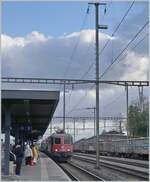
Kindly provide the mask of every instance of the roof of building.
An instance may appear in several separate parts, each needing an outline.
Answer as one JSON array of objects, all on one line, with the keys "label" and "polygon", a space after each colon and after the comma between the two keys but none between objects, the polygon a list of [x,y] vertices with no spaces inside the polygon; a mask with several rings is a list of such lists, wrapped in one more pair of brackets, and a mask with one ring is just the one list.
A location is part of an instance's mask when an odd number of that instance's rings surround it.
[{"label": "roof of building", "polygon": [[38,137],[43,135],[47,128],[50,122],[59,100],[59,91],[48,91],[42,90],[44,91],[36,90],[2,90],[2,127],[4,130],[4,126],[5,112],[9,106],[10,107],[11,117],[11,123],[12,121],[11,128],[12,126],[11,134],[14,136],[16,132],[17,127],[19,127],[19,131],[20,130],[24,131],[29,129],[29,128],[33,129],[31,131],[26,137],[32,137],[33,139],[37,139]]}]

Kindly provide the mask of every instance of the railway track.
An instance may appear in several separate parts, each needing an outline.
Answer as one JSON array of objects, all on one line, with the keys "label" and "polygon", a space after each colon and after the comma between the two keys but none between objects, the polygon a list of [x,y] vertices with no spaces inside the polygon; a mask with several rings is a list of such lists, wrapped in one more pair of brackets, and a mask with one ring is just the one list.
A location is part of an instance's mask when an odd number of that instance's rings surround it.
[{"label": "railway track", "polygon": [[[106,156],[100,156],[100,159],[108,161],[117,162],[117,163],[126,164],[132,165],[145,168],[149,168],[149,161],[145,161],[144,159],[144,161],[140,160],[125,158],[114,157]],[[93,154],[78,153],[74,153],[75,157],[76,155],[83,156],[88,156],[93,158],[97,157]]]},{"label": "railway track", "polygon": [[68,175],[71,179],[71,180],[76,181],[104,181],[103,179],[88,171],[71,162],[67,162],[69,163],[60,163],[59,165]]},{"label": "railway track", "polygon": [[[111,158],[111,160],[105,159],[100,158],[100,165],[114,170],[118,171],[134,176],[138,177],[145,180],[145,179],[148,180],[149,178],[149,170],[147,166],[143,167],[139,166],[137,166],[137,163],[135,163],[127,161],[123,163],[121,159],[116,160],[114,158],[113,162]],[[90,163],[94,163],[95,165],[96,161],[95,156],[93,156],[85,154],[84,155],[80,154],[74,154],[73,157],[74,159],[85,161]]]}]

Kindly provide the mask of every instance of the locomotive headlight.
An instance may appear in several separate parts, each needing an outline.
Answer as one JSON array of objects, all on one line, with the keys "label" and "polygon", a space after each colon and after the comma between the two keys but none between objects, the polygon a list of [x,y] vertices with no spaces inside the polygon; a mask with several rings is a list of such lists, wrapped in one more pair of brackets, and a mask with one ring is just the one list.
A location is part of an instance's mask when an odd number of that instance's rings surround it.
[{"label": "locomotive headlight", "polygon": [[56,153],[58,150],[59,149],[55,149]]},{"label": "locomotive headlight", "polygon": [[69,149],[67,149],[67,151],[72,151]]}]

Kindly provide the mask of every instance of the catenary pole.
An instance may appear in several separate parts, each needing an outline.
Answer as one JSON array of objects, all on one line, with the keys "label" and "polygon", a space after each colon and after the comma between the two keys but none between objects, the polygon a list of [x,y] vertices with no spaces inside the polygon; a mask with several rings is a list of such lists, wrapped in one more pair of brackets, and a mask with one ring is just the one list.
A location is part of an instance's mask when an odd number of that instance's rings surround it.
[{"label": "catenary pole", "polygon": [[74,117],[74,144],[75,142],[75,121],[76,121]]},{"label": "catenary pole", "polygon": [[96,112],[96,108],[94,106],[94,137],[95,135],[95,131],[96,125],[95,118]]},{"label": "catenary pole", "polygon": [[129,133],[129,127],[128,114],[128,85],[126,85],[126,111],[127,125],[127,139],[129,136],[130,131]]},{"label": "catenary pole", "polygon": [[64,81],[64,86],[63,99],[63,129],[65,132],[65,83]]},{"label": "catenary pole", "polygon": [[107,29],[107,26],[105,25],[99,25],[99,5],[106,5],[106,3],[101,3],[98,2],[94,3],[88,3],[91,4],[95,5],[95,35],[96,51],[96,168],[99,168],[99,74],[100,76],[99,71],[99,29]]},{"label": "catenary pole", "polygon": [[96,32],[95,30],[96,51],[96,167],[99,168],[99,31],[98,27],[100,26],[98,26],[99,20],[99,3],[95,3],[95,26]]}]

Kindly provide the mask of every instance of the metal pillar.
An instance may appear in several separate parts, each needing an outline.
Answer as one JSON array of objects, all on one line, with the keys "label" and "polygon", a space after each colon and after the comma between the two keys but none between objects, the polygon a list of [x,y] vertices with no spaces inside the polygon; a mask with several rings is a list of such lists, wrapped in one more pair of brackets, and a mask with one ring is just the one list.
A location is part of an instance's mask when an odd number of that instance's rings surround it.
[{"label": "metal pillar", "polygon": [[128,85],[126,85],[125,89],[126,87],[126,111],[127,125],[127,139],[129,136],[129,129],[128,116]]},{"label": "metal pillar", "polygon": [[5,112],[5,145],[4,152],[5,150],[4,155],[4,173],[5,175],[9,175],[9,159],[10,143],[10,134],[11,122],[11,118],[10,107],[6,109]]},{"label": "metal pillar", "polygon": [[96,122],[95,118],[96,112],[96,108],[94,106],[94,137],[96,132],[95,129],[96,131]]},{"label": "metal pillar", "polygon": [[83,130],[85,130],[85,119],[83,119]]},{"label": "metal pillar", "polygon": [[95,20],[96,24],[95,26],[96,32],[95,30],[96,44],[96,167],[99,168],[99,3],[95,3]]},{"label": "metal pillar", "polygon": [[119,124],[119,130],[121,134],[122,132],[122,121],[120,119]]},{"label": "metal pillar", "polygon": [[104,130],[106,133],[106,120],[104,120]]},{"label": "metal pillar", "polygon": [[105,29],[109,28],[105,25],[99,25],[99,5],[106,5],[106,3],[101,3],[98,2],[94,3],[88,3],[90,4],[94,4],[95,6],[95,30],[96,46],[96,168],[99,168],[99,159],[100,161],[99,156],[99,75],[100,77],[99,70],[99,29]]},{"label": "metal pillar", "polygon": [[143,107],[143,86],[139,87],[141,86],[138,87],[139,95],[139,108],[142,113],[143,111],[144,108]]},{"label": "metal pillar", "polygon": [[64,84],[64,88],[63,101],[63,128],[65,132],[65,81]]},{"label": "metal pillar", "polygon": [[74,144],[75,142],[75,118],[74,120]]},{"label": "metal pillar", "polygon": [[149,119],[147,117],[147,123],[148,121],[147,126],[147,137],[149,137]]}]

